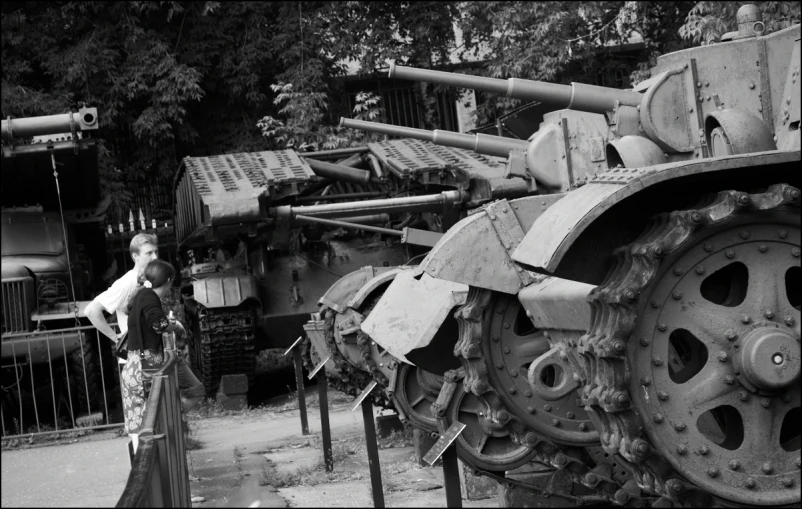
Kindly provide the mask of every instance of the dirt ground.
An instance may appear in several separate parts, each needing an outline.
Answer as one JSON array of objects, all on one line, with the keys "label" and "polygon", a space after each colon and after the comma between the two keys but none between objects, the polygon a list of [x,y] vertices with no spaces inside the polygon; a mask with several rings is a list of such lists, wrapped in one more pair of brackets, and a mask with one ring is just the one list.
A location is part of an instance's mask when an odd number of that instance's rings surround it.
[{"label": "dirt ground", "polygon": [[[310,435],[302,435],[297,401],[292,396],[275,400],[262,408],[226,416],[217,416],[207,409],[202,418],[195,418],[190,421],[191,435],[189,456],[193,507],[373,507],[373,501],[362,417],[360,410],[352,412],[352,398],[330,389],[328,393],[334,467],[333,472],[326,472],[323,459],[316,388],[307,388]],[[396,433],[379,441],[380,462],[386,507],[445,507],[442,468],[423,468],[416,464],[412,444],[412,432],[408,431]],[[493,497],[476,501],[463,501],[464,507],[498,507],[497,499]],[[381,414],[380,410],[374,408],[374,416]]]}]

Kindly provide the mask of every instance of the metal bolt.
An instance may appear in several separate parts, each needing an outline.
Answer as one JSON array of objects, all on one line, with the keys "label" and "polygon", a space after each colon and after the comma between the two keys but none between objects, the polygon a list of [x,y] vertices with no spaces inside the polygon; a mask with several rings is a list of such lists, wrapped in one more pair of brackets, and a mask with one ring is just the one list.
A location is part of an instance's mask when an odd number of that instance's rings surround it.
[{"label": "metal bolt", "polygon": [[770,309],[766,309],[764,312],[764,316],[769,319],[772,319],[774,316],[774,314],[772,310]]},{"label": "metal bolt", "polygon": [[531,398],[532,394],[531,390],[526,390],[524,393],[525,397],[529,398],[530,396]]},{"label": "metal bolt", "polygon": [[492,336],[492,340],[493,342],[497,342],[501,339],[497,336],[493,337]]},{"label": "metal bolt", "polygon": [[671,492],[675,494],[682,494],[685,490],[685,485],[680,481],[676,479],[670,479],[666,484],[666,488]]},{"label": "metal bolt", "polygon": [[794,201],[800,198],[800,191],[801,190],[793,188],[795,189],[790,189],[788,194],[792,201]]},{"label": "metal bolt", "polygon": [[703,247],[704,250],[708,253],[713,251],[713,245],[709,243],[705,243]]},{"label": "metal bolt", "polygon": [[743,391],[742,390],[739,394],[739,399],[742,401],[747,401],[749,397],[747,392]]},{"label": "metal bolt", "polygon": [[496,220],[496,216],[495,215],[491,215],[491,219],[494,220]]},{"label": "metal bolt", "polygon": [[615,350],[619,352],[623,352],[625,349],[625,344],[621,341],[616,341],[613,345],[614,350]]},{"label": "metal bolt", "polygon": [[755,89],[755,85],[754,83],[750,83],[749,88],[751,89]]},{"label": "metal bolt", "polygon": [[789,488],[792,487],[793,487],[794,483],[793,479],[789,478],[785,477],[787,478],[783,478],[782,481],[781,481],[784,486]]},{"label": "metal bolt", "polygon": [[639,342],[644,347],[648,347],[650,343],[648,339],[645,338],[641,338]]},{"label": "metal bolt", "polygon": [[509,250],[510,248],[510,244],[508,243],[506,244],[504,244],[505,249]]},{"label": "metal bolt", "polygon": [[639,455],[645,455],[649,453],[650,447],[648,443],[642,439],[635,439],[633,443],[632,449]]},{"label": "metal bolt", "polygon": [[[744,206],[748,205],[750,203],[751,199],[748,193],[739,193],[736,200],[739,205]],[[742,234],[742,238],[748,238],[748,232],[749,231],[743,230],[747,233],[747,237],[743,237],[743,231]]]},{"label": "metal bolt", "polygon": [[663,254],[663,250],[662,246],[656,244],[651,246],[650,251],[653,256],[658,257],[662,256]]},{"label": "metal bolt", "polygon": [[556,418],[552,420],[552,422],[553,426],[558,427],[562,426],[561,425],[561,422]]},{"label": "metal bolt", "polygon": [[562,350],[560,350],[558,355],[561,360],[567,360],[568,356],[566,352]]},{"label": "metal bolt", "polygon": [[497,369],[502,370],[500,369],[504,369],[504,363],[502,361],[498,361],[496,364]]},{"label": "metal bolt", "polygon": [[735,379],[735,377],[731,375],[727,375],[725,378],[725,382],[727,385],[731,385],[734,383]]},{"label": "metal bolt", "polygon": [[705,270],[703,266],[697,266],[695,270],[696,274],[701,275],[705,274]]},{"label": "metal bolt", "polygon": [[709,96],[705,96],[705,100],[708,101],[710,101],[711,97],[708,95]]},{"label": "metal bolt", "polygon": [[734,471],[737,471],[740,467],[740,462],[737,460],[730,460],[728,464],[729,468]]},{"label": "metal bolt", "polygon": [[679,444],[676,449],[677,453],[680,455],[685,455],[687,452],[687,447],[683,444]]},{"label": "metal bolt", "polygon": [[683,296],[683,295],[680,291],[676,290],[672,293],[672,298],[675,300],[680,300]]},{"label": "metal bolt", "polygon": [[516,392],[516,388],[514,386],[510,386],[512,387],[509,387],[508,392],[511,394],[515,394]]},{"label": "metal bolt", "polygon": [[692,113],[693,111],[693,107],[689,107],[689,113]]},{"label": "metal bolt", "polygon": [[652,381],[651,377],[647,376],[645,376],[641,378],[641,385],[646,386],[650,386],[652,382]]},{"label": "metal bolt", "polygon": [[630,301],[634,301],[637,297],[636,293],[633,290],[629,289],[624,292],[624,296]]},{"label": "metal bolt", "polygon": [[658,423],[658,424],[663,422],[664,418],[662,414],[660,413],[658,413],[653,416],[653,418],[654,422]]},{"label": "metal bolt", "polygon": [[548,412],[552,411],[551,410],[551,406],[549,404],[545,404],[547,405],[544,405],[544,410]]},{"label": "metal bolt", "polygon": [[697,82],[697,84],[696,84],[698,88],[701,88],[702,86],[701,82]]},{"label": "metal bolt", "polygon": [[660,307],[660,303],[658,301],[654,300],[652,300],[650,304],[651,304],[652,307],[656,309]]},{"label": "metal bolt", "polygon": [[704,456],[705,455],[709,454],[710,450],[706,445],[702,445],[698,450],[700,454]]},{"label": "metal bolt", "polygon": [[717,357],[720,362],[726,362],[728,359],[728,355],[726,352],[720,351],[722,352],[719,352]]},{"label": "metal bolt", "polygon": [[656,366],[661,366],[663,363],[662,359],[659,357],[654,357],[653,360],[653,364]]},{"label": "metal bolt", "polygon": [[698,211],[694,211],[690,214],[689,218],[692,223],[697,224],[701,222],[702,220],[702,216]]},{"label": "metal bolt", "polygon": [[709,87],[710,83],[709,85],[709,82],[705,82],[705,86],[708,87]]},{"label": "metal bolt", "polygon": [[738,336],[737,335],[734,330],[728,330],[725,332],[725,336],[729,341],[733,341],[736,340]]},{"label": "metal bolt", "polygon": [[769,408],[771,404],[771,401],[767,398],[761,398],[761,405],[765,408]]},{"label": "metal bolt", "polygon": [[741,322],[744,324],[748,324],[753,320],[749,316],[744,314],[744,315],[741,316]]},{"label": "metal bolt", "polygon": [[509,354],[510,353],[510,349],[509,347],[505,347],[504,346],[503,351],[505,354]]},{"label": "metal bolt", "polygon": [[764,473],[769,474],[773,472],[773,466],[769,463],[764,463],[761,468]]},{"label": "metal bolt", "polygon": [[676,431],[683,431],[686,427],[685,423],[682,421],[676,421],[673,425]]},{"label": "metal bolt", "polygon": [[786,230],[781,230],[778,232],[778,236],[782,239],[783,239],[787,238],[788,234],[788,231]]},{"label": "metal bolt", "polygon": [[725,251],[725,256],[730,259],[734,258],[735,254],[734,250],[730,249]]},{"label": "metal bolt", "polygon": [[675,267],[673,270],[674,275],[679,276],[680,276],[684,273],[683,269],[679,267]]},{"label": "metal bolt", "polygon": [[748,489],[752,489],[756,487],[756,482],[753,478],[749,478],[745,480],[745,485]]},{"label": "metal bolt", "polygon": [[799,256],[800,258],[800,249],[795,247],[791,249],[792,255],[793,256],[798,258]]},{"label": "metal bolt", "polygon": [[785,317],[784,321],[786,325],[791,326],[794,324],[794,320],[792,316],[791,317],[790,315]]},{"label": "metal bolt", "polygon": [[528,413],[533,414],[537,411],[536,410],[534,406],[528,406],[527,409]]},{"label": "metal bolt", "polygon": [[582,431],[586,431],[587,429],[587,425],[584,423],[580,423],[579,425],[579,429]]},{"label": "metal bolt", "polygon": [[623,392],[618,392],[615,397],[615,401],[617,404],[622,406],[627,404],[629,402],[629,398],[627,394]]},{"label": "metal bolt", "polygon": [[516,371],[511,371],[510,374],[510,376],[514,378],[518,376],[518,372]]},{"label": "metal bolt", "polygon": [[572,412],[567,412],[566,417],[570,419],[574,418],[574,413]]},{"label": "metal bolt", "polygon": [[659,323],[658,326],[658,330],[662,332],[666,331],[668,327],[667,328],[667,324],[663,323]]},{"label": "metal bolt", "polygon": [[667,392],[665,391],[659,391],[658,393],[658,397],[661,401],[665,401],[669,399],[669,396]]},{"label": "metal bolt", "polygon": [[709,477],[714,478],[718,476],[719,474],[719,470],[716,468],[711,468],[707,470],[707,473]]},{"label": "metal bolt", "polygon": [[762,244],[758,246],[758,248],[759,252],[764,253],[766,253],[768,250],[768,246],[764,244]]}]

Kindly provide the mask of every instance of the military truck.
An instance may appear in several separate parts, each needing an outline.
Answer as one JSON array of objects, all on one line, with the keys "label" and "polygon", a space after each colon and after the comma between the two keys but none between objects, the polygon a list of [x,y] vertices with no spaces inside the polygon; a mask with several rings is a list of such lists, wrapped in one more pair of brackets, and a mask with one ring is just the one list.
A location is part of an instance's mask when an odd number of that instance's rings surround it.
[{"label": "military truck", "polygon": [[97,166],[97,152],[95,141],[87,135],[98,126],[96,109],[83,107],[79,112],[41,117],[3,120],[3,199],[1,239],[2,257],[2,340],[0,344],[3,366],[4,400],[19,400],[10,407],[13,411],[22,408],[21,403],[43,391],[49,395],[51,383],[56,391],[62,389],[53,377],[64,371],[68,372],[69,394],[75,413],[100,410],[97,404],[102,392],[97,349],[89,335],[77,327],[88,324],[83,315],[83,309],[92,295],[93,267],[90,258],[77,240],[74,226],[65,215],[101,202]]}]

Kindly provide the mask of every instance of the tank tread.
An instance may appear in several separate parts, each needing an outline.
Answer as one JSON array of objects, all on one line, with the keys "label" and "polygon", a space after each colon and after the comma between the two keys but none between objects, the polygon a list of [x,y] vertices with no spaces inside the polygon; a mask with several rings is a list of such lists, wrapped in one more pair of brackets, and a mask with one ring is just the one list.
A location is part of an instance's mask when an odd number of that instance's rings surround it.
[{"label": "tank tread", "polygon": [[197,317],[199,334],[193,345],[196,350],[197,365],[208,396],[213,396],[217,390],[222,376],[230,374],[247,374],[249,385],[253,380],[255,365],[254,324],[253,312],[249,309],[208,309],[200,307]]}]

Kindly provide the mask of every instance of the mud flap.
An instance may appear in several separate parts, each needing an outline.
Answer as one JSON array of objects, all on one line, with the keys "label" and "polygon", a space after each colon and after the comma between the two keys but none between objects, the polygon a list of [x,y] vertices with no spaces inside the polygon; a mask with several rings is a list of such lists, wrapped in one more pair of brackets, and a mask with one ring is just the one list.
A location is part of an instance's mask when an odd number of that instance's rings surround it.
[{"label": "mud flap", "polygon": [[417,270],[398,273],[393,281],[368,317],[361,325],[361,329],[380,345],[397,358],[407,363],[412,364],[405,356],[412,350],[425,347],[430,343],[448,315],[455,306],[464,304],[467,296],[468,286],[434,278]]}]

